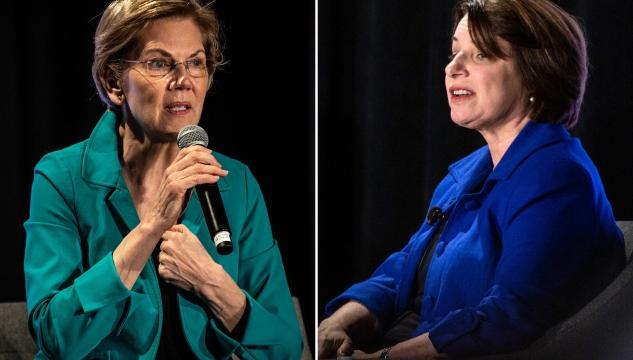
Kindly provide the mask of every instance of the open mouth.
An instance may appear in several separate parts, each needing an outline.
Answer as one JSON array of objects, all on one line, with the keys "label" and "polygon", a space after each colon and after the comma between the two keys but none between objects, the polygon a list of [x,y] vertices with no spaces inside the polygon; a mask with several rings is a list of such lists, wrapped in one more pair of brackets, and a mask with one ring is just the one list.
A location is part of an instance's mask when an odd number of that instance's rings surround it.
[{"label": "open mouth", "polygon": [[457,96],[472,95],[472,93],[468,91],[464,90],[454,90],[453,93],[454,96]]},{"label": "open mouth", "polygon": [[189,107],[182,105],[178,106],[168,107],[166,108],[170,111],[184,111],[188,109]]}]

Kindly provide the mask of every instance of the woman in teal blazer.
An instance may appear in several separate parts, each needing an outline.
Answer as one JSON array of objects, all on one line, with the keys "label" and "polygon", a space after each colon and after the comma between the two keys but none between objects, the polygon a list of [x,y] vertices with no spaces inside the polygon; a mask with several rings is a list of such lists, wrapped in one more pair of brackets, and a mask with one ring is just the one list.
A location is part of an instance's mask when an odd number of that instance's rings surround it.
[{"label": "woman in teal blazer", "polygon": [[[29,219],[25,223],[27,238],[25,265],[29,328],[40,350],[37,358],[80,359],[126,359],[181,358],[228,359],[233,353],[242,359],[299,359],[303,345],[277,244],[273,239],[262,193],[248,166],[198,145],[179,150],[175,141],[180,128],[198,122],[215,67],[224,63],[217,40],[218,24],[213,11],[192,1],[114,1],[105,11],[96,32],[93,74],[101,99],[109,106],[88,140],[45,156],[35,168]],[[231,228],[234,251],[228,255],[219,255],[209,235],[194,186],[216,181],[218,185]]]}]

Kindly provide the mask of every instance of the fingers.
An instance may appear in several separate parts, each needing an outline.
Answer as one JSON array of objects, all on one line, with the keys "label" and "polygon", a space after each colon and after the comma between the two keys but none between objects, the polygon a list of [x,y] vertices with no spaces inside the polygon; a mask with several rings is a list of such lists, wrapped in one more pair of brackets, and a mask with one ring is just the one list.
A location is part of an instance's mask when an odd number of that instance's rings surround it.
[{"label": "fingers", "polygon": [[342,345],[338,348],[337,353],[337,357],[340,356],[351,356],[354,351],[353,349],[353,345],[351,339],[347,336],[344,340]]},{"label": "fingers", "polygon": [[165,233],[172,232],[176,232],[181,233],[186,235],[193,234],[185,225],[181,224],[177,224],[173,226]]},{"label": "fingers", "polygon": [[332,327],[331,324],[324,321],[319,327],[318,344],[320,357],[325,358],[348,356],[351,356],[354,351],[353,343],[349,336],[342,330]]},{"label": "fingers", "polygon": [[174,162],[175,163],[181,163],[185,166],[191,166],[193,160],[195,163],[199,163],[216,167],[221,169],[222,165],[215,159],[210,150],[201,146],[192,146],[180,150]]},{"label": "fingers", "polygon": [[187,256],[191,258],[196,258],[209,256],[210,257],[202,244],[196,235],[191,232],[184,224],[178,224],[172,226],[169,230],[165,231],[162,237],[163,240],[160,245],[160,250],[166,255],[171,256],[175,256],[184,261],[183,255],[188,254]]},{"label": "fingers", "polygon": [[193,146],[195,147],[182,149],[173,163],[165,171],[165,181],[181,191],[184,189],[189,189],[197,185],[217,183],[219,177],[228,175],[228,171],[221,168],[221,164],[210,154],[208,149],[198,146]]}]

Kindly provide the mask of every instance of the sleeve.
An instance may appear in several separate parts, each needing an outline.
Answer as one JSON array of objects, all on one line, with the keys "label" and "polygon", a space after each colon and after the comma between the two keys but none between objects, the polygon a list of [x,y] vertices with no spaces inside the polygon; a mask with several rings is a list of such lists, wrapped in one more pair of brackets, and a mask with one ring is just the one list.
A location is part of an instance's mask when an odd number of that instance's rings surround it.
[{"label": "sleeve", "polygon": [[249,169],[245,167],[247,202],[244,226],[239,239],[240,249],[239,275],[236,281],[239,287],[243,290],[250,305],[250,313],[246,322],[242,339],[234,339],[222,332],[217,335],[224,353],[234,353],[242,359],[300,359],[303,348],[303,340],[294,308],[277,242],[273,239],[264,199],[259,186]]},{"label": "sleeve", "polygon": [[424,248],[428,240],[426,236],[431,227],[427,225],[423,225],[419,231],[413,235],[409,242],[401,251],[391,254],[374,272],[370,278],[364,281],[353,285],[327,304],[325,308],[327,316],[331,316],[339,308],[349,301],[354,300],[363,304],[377,319],[381,327],[384,327],[392,321],[394,316],[397,296],[404,289],[399,289],[399,284],[404,283],[412,283],[413,279],[411,276],[411,282],[402,278],[407,275],[404,268],[411,253],[414,248]]},{"label": "sleeve", "polygon": [[[431,235],[437,230],[439,223],[433,226],[423,223],[421,227],[410,239],[406,246],[400,251],[392,254],[377,268],[369,279],[353,285],[326,305],[325,310],[327,317],[331,315],[348,301],[353,300],[360,302],[376,317],[381,327],[385,328],[389,324],[403,311],[404,304],[398,304],[397,299],[399,294],[406,299],[411,287],[402,289],[400,284],[412,284],[416,275],[405,271],[407,264],[412,253],[419,252],[417,256],[421,257],[421,251],[426,248]],[[452,176],[448,175],[440,183],[436,189],[431,200],[431,205],[445,204],[454,192],[453,188],[456,184]]]},{"label": "sleeve", "polygon": [[88,269],[81,260],[83,251],[78,222],[73,210],[75,201],[71,176],[64,162],[48,154],[36,167],[32,189],[29,219],[24,224],[27,236],[24,263],[27,301],[29,313],[28,325],[32,337],[42,352],[49,358],[78,359],[84,357],[105,337],[123,326],[126,315],[133,311],[137,298],[145,296],[126,289],[114,267],[112,252]]},{"label": "sleeve", "polygon": [[[453,357],[458,357],[510,352],[527,347],[541,336],[545,330],[572,313],[598,293],[601,288],[591,289],[585,283],[587,274],[597,273],[605,269],[594,265],[613,261],[620,258],[595,258],[601,246],[608,247],[605,241],[618,239],[616,235],[605,233],[601,226],[600,209],[596,207],[604,196],[597,175],[577,163],[570,162],[553,164],[540,164],[541,170],[528,173],[514,174],[522,179],[513,183],[515,189],[504,204],[505,208],[489,216],[498,217],[502,249],[491,286],[480,303],[475,308],[463,308],[452,312],[436,321],[429,331],[430,338],[437,351]],[[578,304],[577,309],[569,304]]]}]

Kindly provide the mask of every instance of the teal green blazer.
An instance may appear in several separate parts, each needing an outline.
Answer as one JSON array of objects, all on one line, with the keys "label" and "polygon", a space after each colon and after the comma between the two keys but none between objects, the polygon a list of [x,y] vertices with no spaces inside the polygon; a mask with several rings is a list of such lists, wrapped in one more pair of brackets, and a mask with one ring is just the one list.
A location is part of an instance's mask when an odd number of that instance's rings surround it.
[{"label": "teal green blazer", "polygon": [[[123,178],[117,150],[117,119],[115,113],[107,111],[102,117],[88,140],[44,156],[35,168],[29,218],[24,224],[26,231],[25,271],[29,329],[40,350],[36,358],[83,359],[154,359],[157,350],[163,318],[161,297],[154,263],[150,258],[131,291],[121,282],[113,263],[112,252],[126,235],[139,224],[139,218]],[[259,186],[246,165],[215,152],[214,156],[230,174],[219,180],[218,184],[232,232],[234,251],[224,256],[218,254],[211,239],[195,191],[183,216],[182,223],[197,236],[215,261],[225,269],[245,293],[251,308],[243,337],[238,340],[233,339],[205,303],[194,294],[183,290],[179,292],[178,299],[184,333],[193,352],[201,359],[227,359],[234,353],[242,359],[299,359],[302,351],[302,339],[277,244],[273,238],[265,205]]]}]

